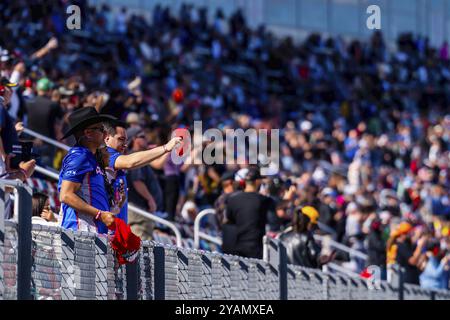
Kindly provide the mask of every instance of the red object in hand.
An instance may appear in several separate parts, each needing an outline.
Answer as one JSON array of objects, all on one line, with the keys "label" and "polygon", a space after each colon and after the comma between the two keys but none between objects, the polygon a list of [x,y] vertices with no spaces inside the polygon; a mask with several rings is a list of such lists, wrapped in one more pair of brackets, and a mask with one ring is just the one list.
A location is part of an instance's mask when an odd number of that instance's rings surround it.
[{"label": "red object in hand", "polygon": [[178,88],[176,88],[172,93],[172,97],[175,102],[177,103],[181,103],[184,99],[184,93],[182,89]]},{"label": "red object in hand", "polygon": [[121,265],[134,262],[138,255],[141,244],[141,239],[132,232],[130,228],[123,220],[119,218],[115,218],[114,223],[107,229],[114,231],[110,244],[112,248],[115,252],[118,263]]},{"label": "red object in hand", "polygon": [[365,279],[370,279],[372,276],[372,274],[368,272],[367,268],[363,270],[360,274],[361,277]]},{"label": "red object in hand", "polygon": [[178,128],[173,131],[172,137],[180,137],[182,138],[181,145],[179,148],[178,154],[180,157],[183,156],[184,153],[189,150],[191,141],[190,133],[187,127],[185,128]]}]

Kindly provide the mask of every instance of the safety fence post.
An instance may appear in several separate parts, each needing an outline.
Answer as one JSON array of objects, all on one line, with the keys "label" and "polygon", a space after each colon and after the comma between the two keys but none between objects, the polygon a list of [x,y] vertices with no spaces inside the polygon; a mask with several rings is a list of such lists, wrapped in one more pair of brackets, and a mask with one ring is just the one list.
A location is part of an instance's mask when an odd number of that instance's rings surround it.
[{"label": "safety fence post", "polygon": [[398,299],[400,300],[404,300],[404,270],[403,268],[399,266],[399,270],[398,287]]},{"label": "safety fence post", "polygon": [[134,262],[126,265],[126,281],[127,285],[126,289],[127,293],[127,300],[138,300],[138,278],[139,270],[138,272],[139,265],[138,263],[139,259],[139,255]]},{"label": "safety fence post", "polygon": [[4,293],[5,289],[4,284],[4,272],[3,268],[4,254],[5,231],[4,219],[5,205],[5,186],[1,184],[0,185],[0,239],[0,300],[4,300]]},{"label": "safety fence post", "polygon": [[153,250],[154,260],[154,296],[155,300],[165,300],[165,247],[158,245],[156,245]]},{"label": "safety fence post", "polygon": [[18,216],[18,248],[19,248],[17,260],[17,274],[20,275],[17,280],[17,298],[20,300],[31,300],[31,268],[32,264],[31,251],[31,228],[32,206],[32,190],[29,186],[21,184],[16,187],[18,198],[16,201]]},{"label": "safety fence post", "polygon": [[277,271],[279,283],[279,300],[287,300],[288,298],[287,264],[287,256],[286,249],[280,241],[264,237],[263,241],[264,245],[264,257],[269,264],[271,266]]}]

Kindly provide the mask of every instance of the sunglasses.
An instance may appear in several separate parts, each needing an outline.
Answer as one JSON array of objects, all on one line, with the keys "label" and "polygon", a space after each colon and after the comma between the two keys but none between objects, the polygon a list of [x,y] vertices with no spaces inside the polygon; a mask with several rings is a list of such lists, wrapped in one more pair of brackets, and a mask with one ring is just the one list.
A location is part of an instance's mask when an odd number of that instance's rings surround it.
[{"label": "sunglasses", "polygon": [[91,127],[93,128],[88,128],[86,129],[93,130],[97,130],[101,132],[102,133],[103,133],[107,131],[103,128],[105,127]]}]

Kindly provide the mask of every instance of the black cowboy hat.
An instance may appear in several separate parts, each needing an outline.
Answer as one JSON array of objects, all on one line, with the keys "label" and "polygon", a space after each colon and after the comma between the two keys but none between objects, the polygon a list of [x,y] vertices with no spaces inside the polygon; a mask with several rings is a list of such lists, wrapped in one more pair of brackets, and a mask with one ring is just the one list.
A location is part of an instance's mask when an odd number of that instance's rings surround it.
[{"label": "black cowboy hat", "polygon": [[74,111],[70,114],[68,119],[70,127],[65,133],[62,139],[64,139],[71,135],[78,130],[85,128],[90,125],[97,123],[111,121],[117,121],[117,118],[109,115],[103,114],[98,113],[94,107],[84,107]]}]

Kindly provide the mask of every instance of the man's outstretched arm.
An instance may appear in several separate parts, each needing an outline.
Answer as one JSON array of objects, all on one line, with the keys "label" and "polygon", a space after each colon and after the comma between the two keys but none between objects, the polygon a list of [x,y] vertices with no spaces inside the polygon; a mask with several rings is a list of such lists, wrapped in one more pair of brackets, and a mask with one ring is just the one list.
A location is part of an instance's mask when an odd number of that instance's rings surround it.
[{"label": "man's outstretched arm", "polygon": [[140,168],[147,165],[151,162],[167,153],[172,151],[181,141],[181,137],[175,137],[166,144],[149,150],[137,152],[129,155],[122,155],[117,158],[114,165],[114,169],[118,170],[123,169],[127,170]]}]

